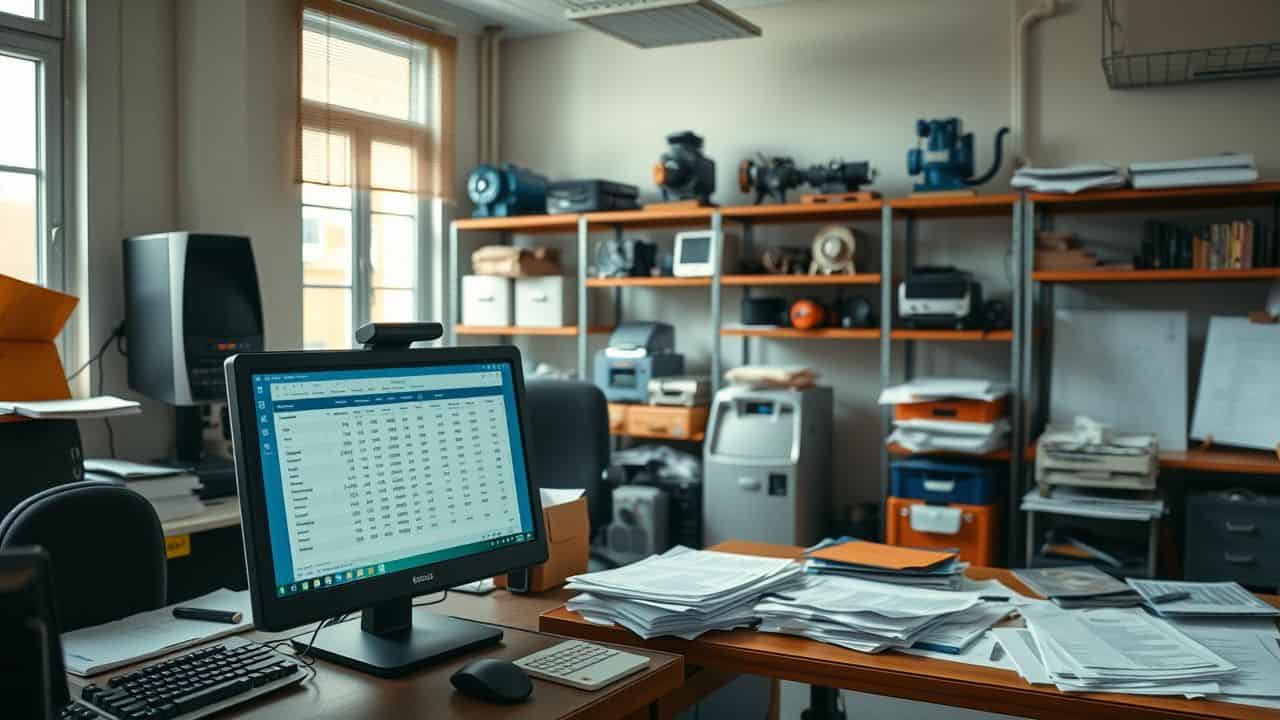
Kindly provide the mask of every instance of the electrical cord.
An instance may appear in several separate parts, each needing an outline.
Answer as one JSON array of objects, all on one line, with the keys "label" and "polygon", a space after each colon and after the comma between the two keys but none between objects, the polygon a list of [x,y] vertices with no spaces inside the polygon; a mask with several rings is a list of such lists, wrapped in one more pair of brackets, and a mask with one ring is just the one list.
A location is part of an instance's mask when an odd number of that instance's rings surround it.
[{"label": "electrical cord", "polygon": [[[68,383],[72,381],[88,368],[96,363],[98,367],[98,373],[96,395],[102,395],[104,391],[105,374],[103,365],[105,354],[114,341],[117,350],[122,356],[127,357],[127,352],[124,347],[123,343],[125,336],[125,325],[122,321],[114,328],[109,336],[98,349],[92,357],[66,378]],[[117,455],[115,444],[114,430],[110,418],[103,418],[107,432],[109,456],[114,459]]]}]

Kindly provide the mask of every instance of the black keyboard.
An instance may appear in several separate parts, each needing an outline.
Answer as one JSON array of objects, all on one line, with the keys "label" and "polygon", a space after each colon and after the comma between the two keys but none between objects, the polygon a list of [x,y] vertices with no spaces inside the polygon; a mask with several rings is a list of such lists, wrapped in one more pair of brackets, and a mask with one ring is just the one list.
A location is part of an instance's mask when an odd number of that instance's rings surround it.
[{"label": "black keyboard", "polygon": [[80,701],[65,709],[62,715],[63,720],[96,720],[101,717],[122,720],[189,720],[201,717],[300,681],[306,677],[299,662],[264,645],[239,638],[232,638],[220,644],[206,647],[110,679],[105,686],[90,684],[83,688]]}]

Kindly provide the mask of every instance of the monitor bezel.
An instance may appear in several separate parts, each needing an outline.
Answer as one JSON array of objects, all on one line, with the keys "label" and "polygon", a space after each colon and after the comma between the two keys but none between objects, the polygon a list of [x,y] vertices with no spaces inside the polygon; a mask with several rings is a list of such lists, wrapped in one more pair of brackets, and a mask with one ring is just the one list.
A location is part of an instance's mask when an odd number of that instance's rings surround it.
[{"label": "monitor bezel", "polygon": [[[240,354],[225,360],[225,369],[248,580],[255,625],[261,630],[280,631],[388,602],[426,594],[544,562],[548,558],[539,489],[529,465],[531,426],[524,400],[525,391],[520,352],[511,345],[475,348],[440,348],[397,350],[297,351]],[[315,592],[279,597],[267,522],[266,497],[252,385],[253,375],[270,373],[332,371],[505,362],[511,368],[522,447],[534,532],[533,540],[412,569],[408,569]]]}]

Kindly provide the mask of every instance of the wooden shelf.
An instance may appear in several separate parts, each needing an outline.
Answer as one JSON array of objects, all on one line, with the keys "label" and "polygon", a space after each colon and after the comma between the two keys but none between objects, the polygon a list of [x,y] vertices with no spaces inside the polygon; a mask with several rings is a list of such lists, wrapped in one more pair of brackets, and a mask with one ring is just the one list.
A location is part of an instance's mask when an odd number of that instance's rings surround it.
[{"label": "wooden shelf", "polygon": [[698,207],[680,210],[639,210],[596,212],[586,214],[589,229],[599,229],[610,226],[621,226],[630,228],[695,227],[710,227],[714,207]]},{"label": "wooden shelf", "polygon": [[876,220],[880,219],[884,203],[881,199],[862,202],[822,203],[796,203],[751,205],[724,207],[721,216],[725,219],[763,224],[804,223],[822,223],[843,220]]},{"label": "wooden shelf", "polygon": [[891,199],[889,205],[895,213],[909,214],[921,217],[975,217],[1012,215],[1012,209],[1019,196],[1013,193],[1002,194],[950,197],[946,196],[934,197],[925,196]]},{"label": "wooden shelf", "polygon": [[628,437],[646,439],[653,439],[669,441],[688,442],[702,442],[705,438],[705,432],[698,432],[688,437],[676,437],[668,434],[650,433],[635,431],[628,432],[622,431],[611,431],[610,434],[617,437]]},{"label": "wooden shelf", "polygon": [[1083,270],[1061,271],[1033,271],[1032,278],[1035,282],[1054,283],[1140,282],[1226,281],[1231,280],[1260,280],[1280,278],[1280,268],[1257,268],[1251,269],[1196,270],[1188,269],[1146,270]]},{"label": "wooden shelf", "polygon": [[1012,330],[997,330],[993,331],[975,330],[941,330],[909,329],[895,329],[890,332],[892,340],[954,341],[983,341],[1006,342],[1012,341]]},{"label": "wooden shelf", "polygon": [[739,274],[722,276],[721,284],[725,286],[834,286],[863,285],[878,285],[882,276],[878,273],[859,273],[851,275],[846,274],[832,275],[757,274]]},{"label": "wooden shelf", "polygon": [[896,443],[890,443],[887,447],[888,455],[895,457],[910,457],[917,456],[938,457],[992,461],[1008,461],[1012,455],[1008,448],[978,455],[949,451],[914,452]]},{"label": "wooden shelf", "polygon": [[[503,336],[542,336],[573,337],[578,334],[578,326],[546,327],[518,326],[484,326],[456,325],[455,332],[460,335]],[[588,334],[602,334],[612,332],[613,328],[606,326],[592,326],[587,329]]]},{"label": "wooden shelf", "polygon": [[459,219],[453,222],[459,231],[502,231],[532,233],[577,233],[578,215],[572,214],[546,215],[544,214],[507,217]]},{"label": "wooden shelf", "polygon": [[1128,212],[1146,210],[1170,210],[1239,207],[1256,207],[1268,205],[1280,198],[1280,182],[1260,182],[1249,184],[1142,190],[1128,188],[1082,193],[1072,195],[1031,193],[1027,197],[1044,211],[1057,213],[1080,212]]},{"label": "wooden shelf", "polygon": [[621,277],[617,278],[588,278],[585,283],[588,288],[642,287],[657,288],[687,287],[691,288],[710,287],[712,278],[706,277],[693,278],[663,277]]},{"label": "wooden shelf", "polygon": [[721,329],[721,336],[749,337],[758,337],[780,339],[822,340],[878,340],[881,332],[876,328],[868,329],[824,328],[809,330],[801,330],[793,328],[771,327],[725,327]]}]

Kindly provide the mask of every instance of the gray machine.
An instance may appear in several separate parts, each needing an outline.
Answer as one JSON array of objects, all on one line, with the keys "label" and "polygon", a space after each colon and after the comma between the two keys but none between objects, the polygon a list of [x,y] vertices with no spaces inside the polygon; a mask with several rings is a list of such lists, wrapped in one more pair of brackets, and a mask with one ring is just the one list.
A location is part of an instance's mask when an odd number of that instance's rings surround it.
[{"label": "gray machine", "polygon": [[670,324],[657,322],[626,322],[617,326],[611,335],[607,347],[596,354],[594,365],[594,382],[604,393],[609,402],[646,403],[649,398],[649,380],[684,374],[684,356],[674,352],[674,329]]},{"label": "gray machine", "polygon": [[739,539],[794,545],[810,545],[820,539],[822,514],[830,495],[833,395],[830,387],[818,387],[802,390],[780,389],[755,389],[745,386],[732,386],[718,391],[713,402],[704,454],[704,543],[709,545],[731,539]]}]

